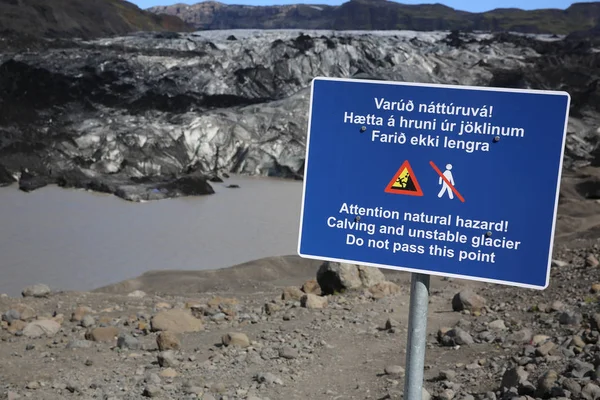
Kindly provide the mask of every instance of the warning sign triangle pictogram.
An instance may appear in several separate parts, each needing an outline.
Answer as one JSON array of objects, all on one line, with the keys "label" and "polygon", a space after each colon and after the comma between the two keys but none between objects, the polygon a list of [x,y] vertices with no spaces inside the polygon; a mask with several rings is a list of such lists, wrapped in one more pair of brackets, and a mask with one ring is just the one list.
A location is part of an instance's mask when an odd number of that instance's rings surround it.
[{"label": "warning sign triangle pictogram", "polygon": [[385,189],[385,193],[419,196],[423,196],[423,192],[409,163],[406,159]]}]

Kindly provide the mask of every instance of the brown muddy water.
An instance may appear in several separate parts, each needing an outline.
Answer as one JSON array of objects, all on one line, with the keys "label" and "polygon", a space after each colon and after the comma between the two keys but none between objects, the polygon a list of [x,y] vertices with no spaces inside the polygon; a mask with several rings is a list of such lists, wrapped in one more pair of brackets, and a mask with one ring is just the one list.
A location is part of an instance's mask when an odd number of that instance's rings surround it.
[{"label": "brown muddy water", "polygon": [[[134,277],[151,270],[199,270],[223,268],[258,258],[296,253],[302,191],[302,182],[264,178],[232,177],[225,182],[213,184],[216,194],[208,196],[172,199],[143,203],[130,203],[114,196],[49,186],[30,193],[20,192],[15,185],[0,189],[0,212],[2,227],[0,231],[0,292],[15,296],[27,285],[44,282],[54,289],[71,290],[89,290]],[[239,189],[225,188],[229,184],[239,184]]]}]

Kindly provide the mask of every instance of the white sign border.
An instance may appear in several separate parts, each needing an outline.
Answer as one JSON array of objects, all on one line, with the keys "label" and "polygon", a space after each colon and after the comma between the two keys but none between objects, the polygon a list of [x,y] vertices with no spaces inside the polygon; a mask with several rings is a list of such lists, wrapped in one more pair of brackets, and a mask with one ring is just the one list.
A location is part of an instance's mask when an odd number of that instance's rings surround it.
[{"label": "white sign border", "polygon": [[[330,77],[315,77],[311,82],[306,143],[302,198],[297,251],[298,255],[303,258],[326,261],[355,264],[392,270],[416,273],[488,283],[498,284],[516,287],[543,290],[549,286],[556,225],[565,148],[571,101],[571,95],[565,91],[558,91],[531,89],[526,89],[457,85],[377,80]],[[314,85],[316,81],[345,82],[373,84],[389,86],[405,86],[484,91],[550,95],[567,96],[567,103],[565,121],[563,132],[561,154],[558,171],[558,175],[552,225],[546,278],[544,286],[533,285],[510,281],[499,280],[421,269],[379,264],[353,260],[311,255],[302,253],[301,249],[307,178],[312,120]]]}]

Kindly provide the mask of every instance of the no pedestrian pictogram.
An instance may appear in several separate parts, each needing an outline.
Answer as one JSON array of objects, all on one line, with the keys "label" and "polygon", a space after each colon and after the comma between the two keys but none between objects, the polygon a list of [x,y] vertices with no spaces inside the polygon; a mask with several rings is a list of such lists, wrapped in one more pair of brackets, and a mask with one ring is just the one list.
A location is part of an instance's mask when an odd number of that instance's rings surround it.
[{"label": "no pedestrian pictogram", "polygon": [[454,182],[449,180],[448,177],[452,178],[450,171],[453,165],[449,164],[446,167],[446,172],[442,173],[440,169],[437,167],[433,161],[430,161],[430,164],[435,171],[440,177],[441,180],[443,180],[444,186],[442,190],[437,196],[441,198],[444,192],[447,191],[449,195],[450,199],[452,199],[451,192],[453,192],[461,202],[465,202],[464,198],[458,191],[454,186]]}]

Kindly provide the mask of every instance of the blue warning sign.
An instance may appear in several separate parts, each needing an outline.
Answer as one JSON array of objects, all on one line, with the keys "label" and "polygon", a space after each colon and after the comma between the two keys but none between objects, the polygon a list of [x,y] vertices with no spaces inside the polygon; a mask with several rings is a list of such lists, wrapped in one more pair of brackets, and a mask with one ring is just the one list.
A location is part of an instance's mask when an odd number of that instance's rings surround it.
[{"label": "blue warning sign", "polygon": [[351,263],[541,289],[548,284],[570,96],[563,92],[372,81],[332,78],[316,78],[312,85],[302,208],[298,252],[302,257]]}]

